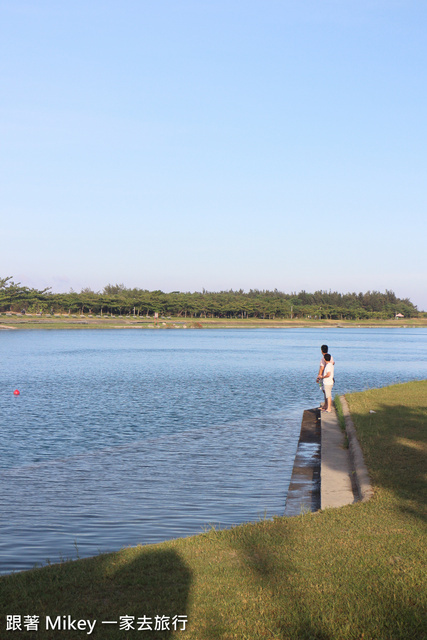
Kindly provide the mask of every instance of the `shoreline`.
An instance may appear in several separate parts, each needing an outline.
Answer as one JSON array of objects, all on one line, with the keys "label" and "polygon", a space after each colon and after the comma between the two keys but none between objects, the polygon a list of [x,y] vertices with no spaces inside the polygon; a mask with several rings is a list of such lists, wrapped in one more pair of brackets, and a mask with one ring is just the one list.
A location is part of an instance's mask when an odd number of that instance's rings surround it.
[{"label": "shoreline", "polygon": [[158,319],[134,316],[129,317],[111,316],[89,316],[49,315],[43,316],[27,314],[2,314],[0,318],[0,330],[41,330],[64,329],[158,329],[176,330],[195,329],[238,329],[277,328],[284,329],[299,328],[330,329],[367,328],[371,329],[380,328],[427,328],[427,318],[417,318],[382,320],[365,320],[343,321],[334,320],[266,319],[246,319],[175,318],[171,317]]}]

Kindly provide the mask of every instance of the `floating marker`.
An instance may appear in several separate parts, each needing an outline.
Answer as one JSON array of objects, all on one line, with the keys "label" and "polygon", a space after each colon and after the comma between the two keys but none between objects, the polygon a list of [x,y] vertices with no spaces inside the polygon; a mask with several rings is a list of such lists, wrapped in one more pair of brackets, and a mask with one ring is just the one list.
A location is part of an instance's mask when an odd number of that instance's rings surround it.
[{"label": "floating marker", "polygon": [[16,389],[15,390],[14,392],[13,392],[15,396],[16,396],[20,395],[20,391]]}]

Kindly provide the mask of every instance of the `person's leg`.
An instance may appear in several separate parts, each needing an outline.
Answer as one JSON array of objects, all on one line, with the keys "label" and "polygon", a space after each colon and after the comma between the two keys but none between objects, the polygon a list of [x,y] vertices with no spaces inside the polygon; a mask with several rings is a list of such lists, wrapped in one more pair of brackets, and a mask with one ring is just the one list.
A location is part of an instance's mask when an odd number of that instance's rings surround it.
[{"label": "person's leg", "polygon": [[328,411],[326,412],[331,412],[332,400],[331,401],[332,391],[332,385],[324,385],[325,399],[325,405],[323,410]]},{"label": "person's leg", "polygon": [[322,387],[322,391],[324,396],[324,399],[323,404],[320,405],[320,407],[323,411],[324,410],[327,408],[327,401],[324,387]]},{"label": "person's leg", "polygon": [[331,412],[332,410],[332,391],[334,384],[333,384],[331,385],[330,386],[330,394],[329,398],[328,411]]}]

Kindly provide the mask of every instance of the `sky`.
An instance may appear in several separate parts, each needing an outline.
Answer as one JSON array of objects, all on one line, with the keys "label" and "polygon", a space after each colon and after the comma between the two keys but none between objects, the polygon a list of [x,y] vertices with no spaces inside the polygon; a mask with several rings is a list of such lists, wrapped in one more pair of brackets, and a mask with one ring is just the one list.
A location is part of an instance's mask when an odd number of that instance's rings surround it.
[{"label": "sky", "polygon": [[110,283],[152,290],[175,291],[278,289],[285,292],[327,290],[345,292],[389,289],[427,311],[427,160],[427,3],[423,0],[165,0],[0,0],[0,220],[1,224],[0,277],[9,276],[26,286],[62,292],[90,287],[97,292]]}]

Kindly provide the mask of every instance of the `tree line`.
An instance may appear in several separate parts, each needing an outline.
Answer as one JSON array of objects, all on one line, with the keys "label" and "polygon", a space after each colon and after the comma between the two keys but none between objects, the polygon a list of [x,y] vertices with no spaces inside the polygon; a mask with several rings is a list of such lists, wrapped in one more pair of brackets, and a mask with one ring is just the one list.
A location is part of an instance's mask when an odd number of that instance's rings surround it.
[{"label": "tree line", "polygon": [[168,293],[158,290],[153,291],[137,288],[127,288],[123,284],[107,285],[98,293],[86,287],[78,293],[72,290],[68,293],[53,293],[50,288],[40,290],[23,286],[13,281],[12,277],[0,278],[0,312],[57,313],[131,316],[162,317],[207,318],[322,319],[344,320],[375,319],[388,319],[400,314],[406,317],[416,317],[420,315],[415,305],[407,298],[398,298],[393,291],[387,290],[383,293],[376,291],[361,293],[342,293],[321,290],[311,293],[305,291],[286,293],[276,290],[265,290],[251,289],[248,293],[242,290],[189,292],[176,291]]}]

